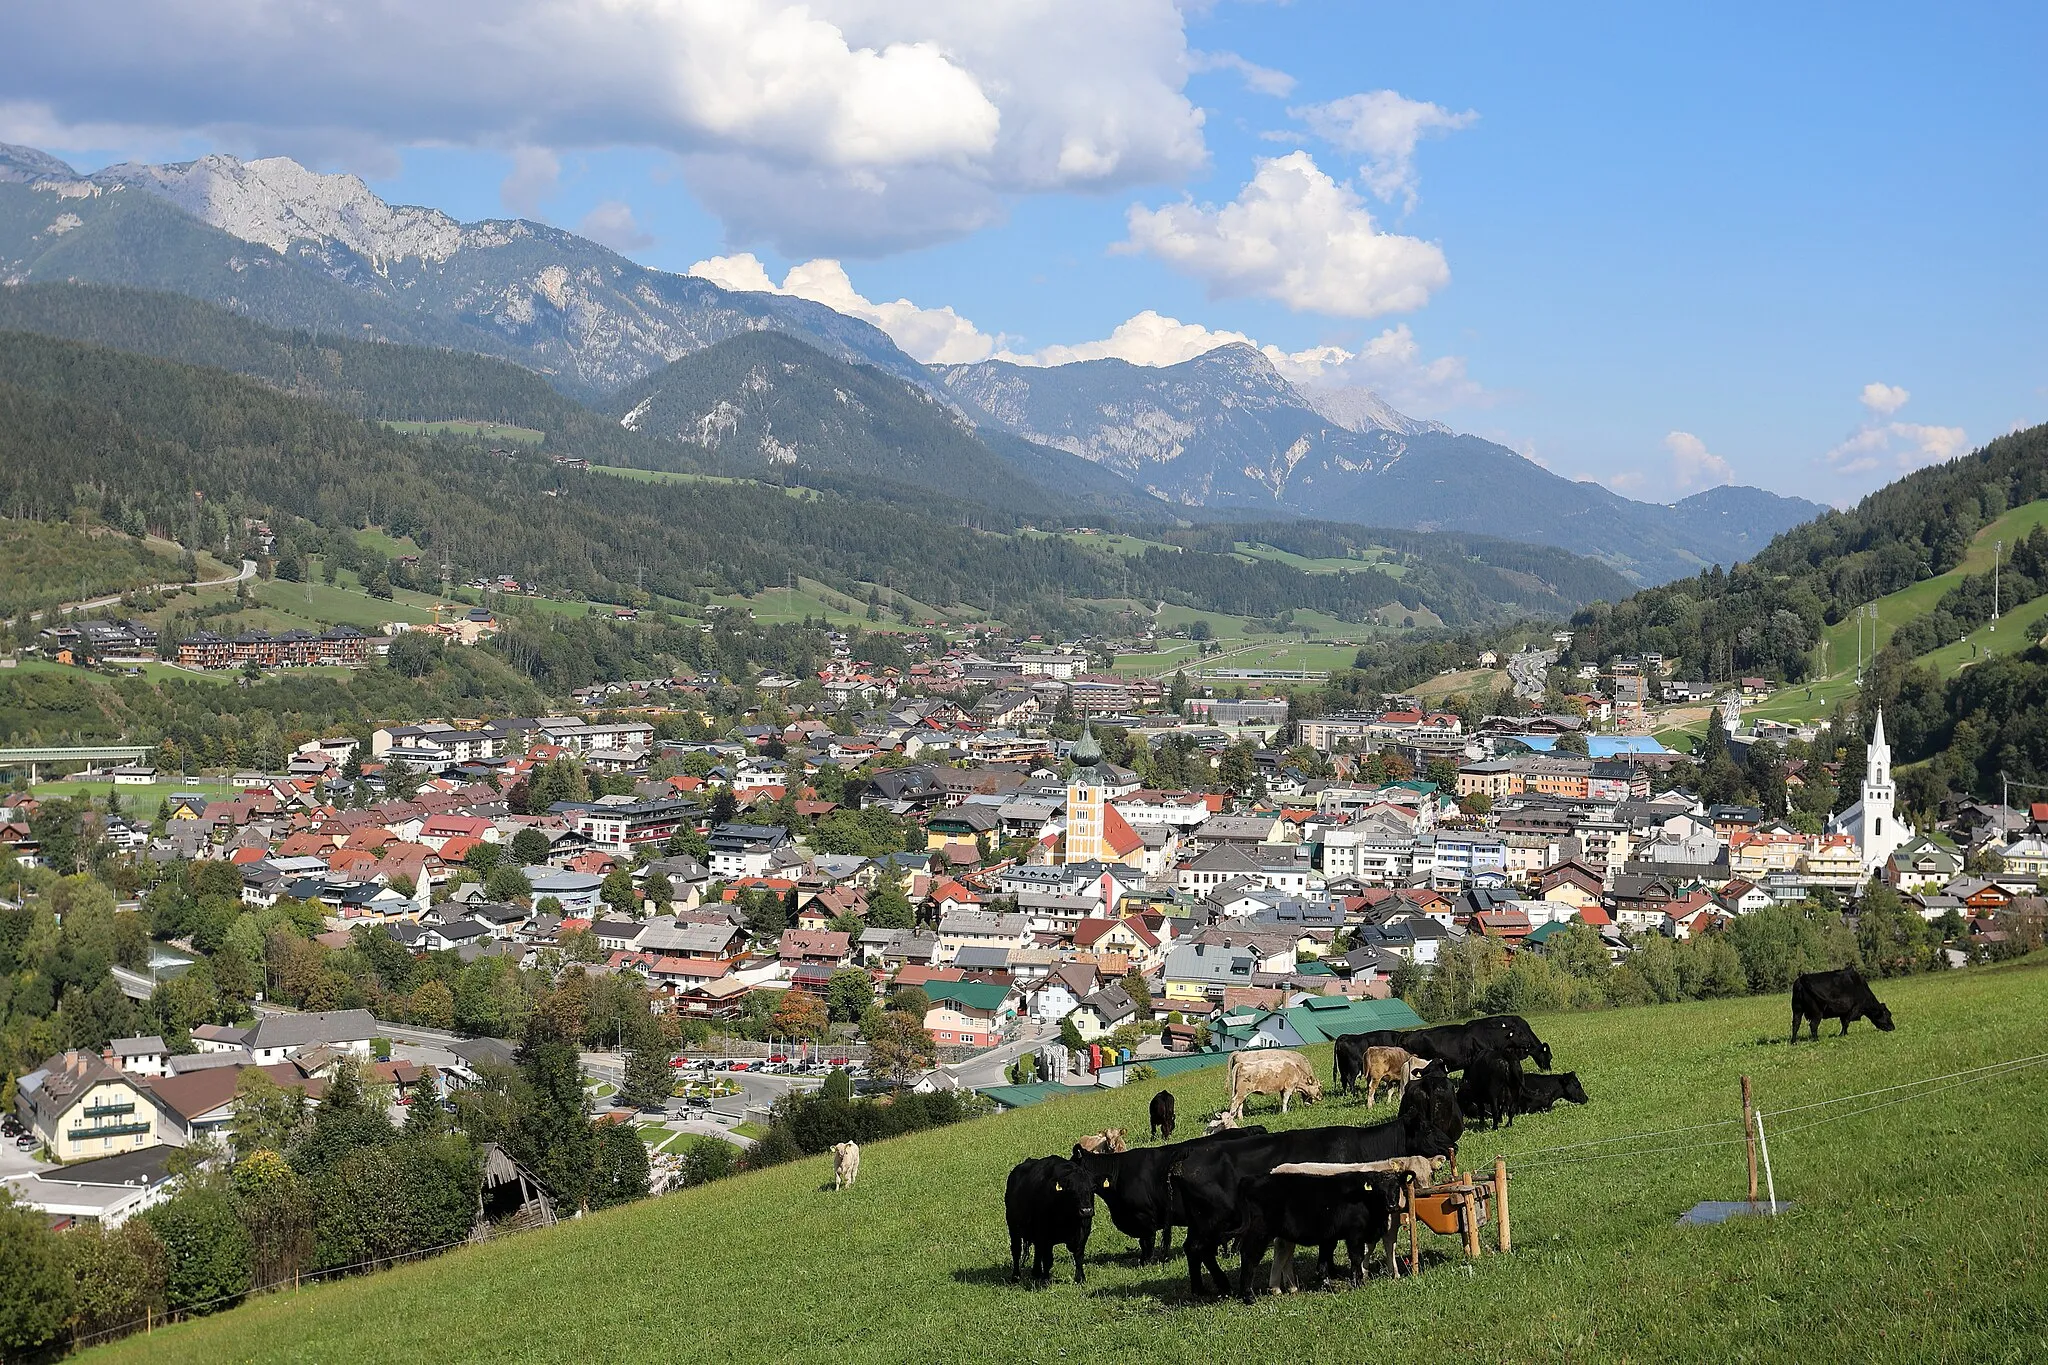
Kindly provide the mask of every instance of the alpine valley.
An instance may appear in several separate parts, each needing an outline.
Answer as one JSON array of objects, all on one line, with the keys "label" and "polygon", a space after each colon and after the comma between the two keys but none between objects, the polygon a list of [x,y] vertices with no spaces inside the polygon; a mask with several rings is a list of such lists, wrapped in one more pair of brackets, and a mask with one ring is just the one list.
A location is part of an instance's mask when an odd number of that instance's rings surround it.
[{"label": "alpine valley", "polygon": [[1569,481],[1504,446],[1401,415],[1366,391],[1308,392],[1288,382],[1251,346],[1228,345],[1177,365],[1150,369],[1111,359],[1037,368],[1000,361],[925,367],[874,326],[799,297],[727,290],[704,279],[649,269],[576,234],[523,219],[460,223],[435,209],[388,205],[355,176],[318,174],[282,157],[244,162],[221,154],[175,165],[120,165],[87,175],[35,149],[0,145],[0,282],[121,285],[190,296],[287,332],[439,348],[514,362],[625,436],[570,440],[595,462],[792,478],[876,480],[1055,520],[1081,507],[1157,524],[1301,518],[1521,540],[1595,557],[1637,584],[1656,584],[1750,556],[1777,534],[1823,513],[1820,505],[1751,488],[1717,487],[1669,505],[1628,500],[1594,483]]}]

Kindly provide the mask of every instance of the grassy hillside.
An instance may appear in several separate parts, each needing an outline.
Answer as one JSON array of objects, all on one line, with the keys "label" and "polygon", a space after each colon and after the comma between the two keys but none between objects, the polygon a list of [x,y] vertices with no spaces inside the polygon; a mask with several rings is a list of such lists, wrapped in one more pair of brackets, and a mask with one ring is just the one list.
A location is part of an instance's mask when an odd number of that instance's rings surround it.
[{"label": "grassy hillside", "polygon": [[[1505,1152],[1520,1174],[1512,1202],[1517,1251],[1461,1270],[1447,1241],[1435,1242],[1422,1279],[1243,1305],[1189,1303],[1183,1263],[1138,1268],[1131,1245],[1098,1211],[1089,1282],[1077,1287],[1065,1261],[1044,1295],[1010,1287],[1000,1188],[1009,1165],[1113,1122],[1141,1132],[1151,1085],[1068,1101],[869,1147],[856,1191],[830,1195],[823,1158],[777,1168],[370,1277],[282,1295],[105,1349],[96,1358],[165,1361],[412,1361],[425,1351],[452,1361],[642,1359],[1247,1361],[1589,1358],[1729,1360],[1783,1358],[1796,1341],[1799,1360],[2030,1359],[2048,1352],[2047,1272],[2039,1255],[2048,1215],[2036,1181],[2048,1151],[2048,1093],[2039,1070],[1855,1113],[1896,1095],[1783,1117],[1771,1130],[1778,1191],[1793,1211],[1709,1229],[1677,1229],[1675,1217],[1699,1199],[1740,1197],[1744,1174],[1735,1125],[1615,1144],[1608,1159],[1544,1149],[1722,1121],[1737,1113],[1738,1076],[1749,1073],[1768,1112],[2037,1053],[2048,975],[2038,964],[1881,985],[1900,1027],[1787,1048],[1784,996],[1545,1018],[1537,1025],[1594,1097],[1592,1105],[1467,1138],[1468,1164]],[[1172,1083],[1189,1117],[1220,1103],[1220,1074]],[[1274,1123],[1361,1121],[1364,1106],[1325,1101]]]}]

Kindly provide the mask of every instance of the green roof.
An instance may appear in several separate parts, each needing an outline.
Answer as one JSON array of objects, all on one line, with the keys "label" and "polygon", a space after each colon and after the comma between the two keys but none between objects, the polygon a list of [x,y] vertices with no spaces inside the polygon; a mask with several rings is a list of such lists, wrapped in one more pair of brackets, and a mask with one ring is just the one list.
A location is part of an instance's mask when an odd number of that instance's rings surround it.
[{"label": "green roof", "polygon": [[1339,996],[1320,996],[1283,1011],[1260,1011],[1247,1015],[1229,1017],[1222,1030],[1234,1038],[1246,1038],[1273,1014],[1280,1013],[1305,1046],[1330,1041],[1342,1035],[1388,1029],[1422,1028],[1426,1023],[1402,1000],[1354,1000]]},{"label": "green roof", "polygon": [[1086,1093],[1102,1093],[1096,1086],[1070,1086],[1048,1083],[1031,1083],[1023,1085],[1006,1085],[980,1088],[978,1092],[1009,1108],[1018,1108],[1065,1096]]},{"label": "green roof", "polygon": [[925,983],[923,988],[929,1000],[935,1005],[949,1001],[974,1009],[993,1011],[998,1010],[1009,993],[1008,987],[997,983],[974,981],[943,982],[933,981]]}]

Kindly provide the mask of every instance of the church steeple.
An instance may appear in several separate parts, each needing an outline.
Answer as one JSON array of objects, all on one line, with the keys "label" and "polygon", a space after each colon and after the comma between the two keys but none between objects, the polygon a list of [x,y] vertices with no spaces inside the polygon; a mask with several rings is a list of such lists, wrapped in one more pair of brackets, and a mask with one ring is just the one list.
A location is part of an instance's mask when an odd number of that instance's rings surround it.
[{"label": "church steeple", "polygon": [[[1093,768],[1103,760],[1103,751],[1092,733],[1092,724],[1084,726],[1084,733],[1076,743],[1070,756],[1077,770]],[[1085,782],[1091,780],[1092,774],[1076,772],[1077,781]]]},{"label": "church steeple", "polygon": [[1889,789],[1891,756],[1885,733],[1881,706],[1877,712],[1873,734],[1867,749],[1867,763],[1865,785],[1866,793],[1873,788]]}]

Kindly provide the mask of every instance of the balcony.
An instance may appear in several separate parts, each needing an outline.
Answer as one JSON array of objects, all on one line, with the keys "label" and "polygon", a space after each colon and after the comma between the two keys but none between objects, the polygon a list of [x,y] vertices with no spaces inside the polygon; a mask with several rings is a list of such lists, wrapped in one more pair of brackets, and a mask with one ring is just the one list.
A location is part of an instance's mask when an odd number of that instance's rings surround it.
[{"label": "balcony", "polygon": [[153,1122],[146,1120],[135,1122],[97,1125],[90,1127],[74,1127],[66,1133],[67,1140],[75,1143],[100,1138],[108,1138],[149,1133],[153,1128]]},{"label": "balcony", "polygon": [[101,1118],[132,1114],[135,1110],[136,1105],[132,1101],[123,1103],[100,1103],[89,1106],[82,1111],[86,1118],[96,1120]]}]

